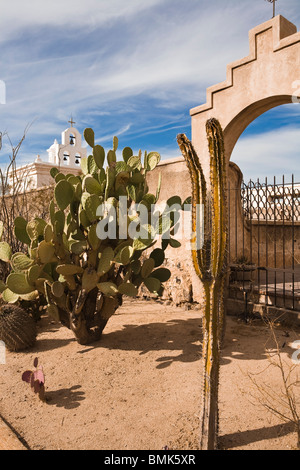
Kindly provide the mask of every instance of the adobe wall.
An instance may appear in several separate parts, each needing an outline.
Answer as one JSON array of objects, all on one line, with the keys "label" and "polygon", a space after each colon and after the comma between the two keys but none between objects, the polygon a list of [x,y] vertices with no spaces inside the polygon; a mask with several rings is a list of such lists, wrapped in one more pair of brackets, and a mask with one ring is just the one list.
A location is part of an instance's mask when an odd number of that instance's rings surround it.
[{"label": "adobe wall", "polygon": [[[287,268],[292,266],[292,251],[293,247],[295,264],[300,263],[300,224],[296,223],[293,227],[286,222],[285,225],[271,223],[265,224],[260,221],[259,225],[253,221],[251,225],[244,217],[240,190],[243,177],[241,170],[235,163],[229,161],[228,178],[229,236],[229,263],[234,265],[238,258],[245,257],[250,260],[250,247],[252,247],[252,260],[255,265],[274,267],[283,268],[284,260]],[[166,252],[166,265],[172,272],[172,279],[166,284],[165,298],[172,300],[175,304],[186,303],[192,301],[202,303],[203,295],[201,283],[195,274],[187,238],[180,239],[182,246],[176,249],[169,247]],[[186,164],[182,156],[176,159],[163,161],[154,171],[148,174],[149,191],[155,194],[160,172],[162,176],[162,181],[160,201],[165,201],[173,195],[179,195],[183,201],[191,195],[191,185],[190,178]],[[274,255],[274,247],[276,243],[276,262]]]},{"label": "adobe wall", "polygon": [[[202,286],[195,272],[191,257],[191,253],[189,247],[189,238],[184,237],[178,241],[181,241],[181,247],[176,249],[169,247],[166,251],[166,265],[172,272],[172,279],[167,283],[165,291],[165,298],[169,299],[178,304],[193,301],[201,304],[203,300],[203,295]],[[160,201],[165,201],[174,195],[180,196],[182,201],[191,196],[191,182],[186,163],[182,157],[170,160],[162,161],[155,170],[148,174],[149,191],[155,195],[159,173],[161,173],[162,177],[162,181],[160,197]],[[242,175],[238,167],[234,163],[230,163],[228,176],[231,185],[235,187],[238,182],[242,180]],[[238,223],[242,228],[242,218],[238,217]],[[230,213],[234,213],[233,207]],[[241,212],[241,203],[239,209]],[[242,230],[237,231],[240,234]],[[235,241],[231,240],[232,244]]]}]

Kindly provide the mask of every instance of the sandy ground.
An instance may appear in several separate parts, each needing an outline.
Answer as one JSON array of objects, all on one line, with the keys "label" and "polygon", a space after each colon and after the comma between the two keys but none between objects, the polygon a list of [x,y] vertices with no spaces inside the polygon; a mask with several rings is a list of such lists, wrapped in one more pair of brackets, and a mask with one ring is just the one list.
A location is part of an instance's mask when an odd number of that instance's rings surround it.
[{"label": "sandy ground", "polygon": [[[165,445],[171,449],[197,450],[199,430],[199,407],[201,392],[201,320],[199,311],[187,310],[164,305],[153,301],[134,301],[126,303],[110,321],[105,330],[102,340],[96,345],[84,346],[78,345],[70,331],[44,318],[39,324],[38,340],[35,347],[25,353],[8,353],[6,365],[0,365],[0,413],[26,442],[29,448],[35,450],[69,449],[80,450],[96,449],[115,450],[161,450]],[[259,323],[247,325],[229,317],[224,347],[221,370],[220,405],[220,446],[224,449],[283,449],[290,450],[295,447],[296,438],[292,428],[270,414],[257,400],[256,390],[248,374],[262,372],[255,377],[279,391],[281,386],[280,375],[275,367],[269,367],[265,348],[270,334],[267,328]],[[34,357],[38,357],[45,370],[47,403],[40,402],[26,383],[21,381],[21,372],[31,368]],[[288,346],[289,342],[299,338],[299,332],[279,329],[277,333],[281,343],[287,343],[284,348],[288,365],[292,351]]]}]

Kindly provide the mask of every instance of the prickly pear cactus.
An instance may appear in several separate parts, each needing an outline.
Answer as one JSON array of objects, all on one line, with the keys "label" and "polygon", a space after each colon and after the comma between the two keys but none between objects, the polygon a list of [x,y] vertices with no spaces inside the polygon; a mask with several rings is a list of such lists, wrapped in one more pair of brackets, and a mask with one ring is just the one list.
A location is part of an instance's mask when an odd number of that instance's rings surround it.
[{"label": "prickly pear cactus", "polygon": [[[206,127],[210,157],[210,181],[206,181],[198,156],[189,140],[182,134],[178,136],[177,140],[188,167],[192,183],[192,229],[193,233],[192,246],[192,256],[195,270],[203,285],[205,296],[205,309],[203,323],[203,350],[204,376],[201,418],[201,433],[200,446],[201,450],[215,450],[217,446],[218,422],[218,398],[220,350],[223,333],[224,315],[224,285],[226,273],[227,222],[226,185],[226,172],[223,133],[218,120],[212,119],[207,122]],[[197,207],[200,203],[203,209],[204,237],[202,246],[197,246]]]},{"label": "prickly pear cactus", "polygon": [[[0,260],[10,264],[10,272],[5,283],[0,281],[0,292],[3,301],[12,304],[19,302],[34,302],[41,295],[46,302],[48,314],[72,330],[79,343],[86,344],[99,340],[107,322],[121,304],[123,296],[136,297],[142,283],[152,293],[160,295],[164,284],[172,274],[168,269],[161,267],[168,244],[178,245],[178,241],[169,238],[161,243],[161,248],[157,247],[158,239],[174,227],[174,220],[169,218],[171,223],[167,226],[163,213],[157,218],[155,226],[151,226],[152,207],[159,198],[161,181],[159,177],[156,194],[150,194],[147,182],[147,174],[156,168],[161,156],[156,152],[135,155],[131,148],[125,147],[122,153],[122,161],[117,159],[118,139],[113,138],[113,148],[106,153],[103,147],[96,145],[94,131],[89,128],[83,132],[92,154],[81,160],[82,175],[63,174],[55,167],[49,172],[55,181],[54,196],[49,208],[50,218],[47,222],[39,218],[29,221],[21,217],[16,218],[14,227],[16,238],[27,246],[25,253],[13,253],[8,243],[0,240]],[[133,223],[144,229],[133,234],[125,229]],[[136,223],[137,214],[144,208],[146,213],[144,222]],[[110,213],[114,209],[115,232],[110,237],[109,230],[112,225]],[[107,238],[99,235],[99,226],[108,228]],[[141,256],[147,250],[148,256],[143,262]],[[150,252],[154,244],[156,249]]]},{"label": "prickly pear cactus", "polygon": [[37,335],[36,324],[32,318],[22,309],[17,306],[8,304],[1,307],[0,310],[0,340],[4,341],[7,348],[11,351],[20,351],[31,347],[35,344]]}]

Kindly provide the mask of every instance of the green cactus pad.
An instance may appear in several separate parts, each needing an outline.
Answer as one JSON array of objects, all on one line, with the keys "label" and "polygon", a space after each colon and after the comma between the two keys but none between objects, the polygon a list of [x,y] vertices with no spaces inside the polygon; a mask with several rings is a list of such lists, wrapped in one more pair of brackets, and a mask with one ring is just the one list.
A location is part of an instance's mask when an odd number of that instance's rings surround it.
[{"label": "green cactus pad", "polygon": [[27,273],[27,280],[29,284],[34,284],[38,279],[41,273],[42,269],[43,268],[38,265],[33,265],[35,266],[30,267]]},{"label": "green cactus pad", "polygon": [[152,152],[148,154],[145,160],[145,169],[146,167],[147,171],[151,171],[154,170],[159,163],[161,159],[161,157],[159,153],[155,152]]},{"label": "green cactus pad", "polygon": [[87,249],[87,242],[83,240],[82,241],[74,242],[70,244],[70,248],[72,253],[76,255],[80,255],[86,251]]},{"label": "green cactus pad", "polygon": [[0,242],[0,260],[4,261],[5,262],[9,262],[11,258],[12,254],[12,250],[9,244],[5,242]]},{"label": "green cactus pad", "polygon": [[170,207],[174,205],[177,205],[181,207],[182,203],[181,198],[178,196],[174,196],[170,198],[167,201],[167,205]]},{"label": "green cactus pad", "polygon": [[63,296],[64,292],[64,286],[61,282],[57,281],[52,284],[51,289],[53,295],[58,298]]},{"label": "green cactus pad", "polygon": [[88,174],[89,175],[86,175],[83,181],[83,189],[89,193],[91,194],[95,194],[100,196],[102,193],[102,188],[100,184],[93,176]]},{"label": "green cactus pad", "polygon": [[62,174],[64,173],[59,172],[55,177],[55,182],[58,183],[63,180],[66,180],[66,175]]},{"label": "green cactus pad", "polygon": [[132,246],[125,246],[118,252],[115,258],[115,262],[121,264],[125,266],[129,264],[132,256],[133,256],[134,252],[134,250]]},{"label": "green cactus pad", "polygon": [[116,154],[114,150],[110,150],[107,155],[107,158],[108,164],[110,167],[115,165],[116,163]]},{"label": "green cactus pad", "polygon": [[95,144],[95,135],[93,129],[89,128],[86,128],[84,131],[84,137],[89,146],[93,148]]},{"label": "green cactus pad", "polygon": [[97,224],[96,226],[95,224],[91,226],[88,233],[88,240],[93,250],[98,250],[100,246],[101,242],[97,235]]},{"label": "green cactus pad", "polygon": [[119,142],[118,138],[119,137],[115,136],[113,138],[113,150],[116,152],[118,148]]},{"label": "green cactus pad", "polygon": [[79,214],[79,220],[81,225],[85,228],[89,227],[92,224],[87,216],[86,211],[83,209],[82,209]]},{"label": "green cactus pad", "polygon": [[154,278],[155,278],[164,283],[165,282],[166,282],[170,279],[171,275],[171,273],[169,269],[165,268],[160,268],[152,272],[151,277]]},{"label": "green cactus pad", "polygon": [[83,273],[83,268],[77,265],[67,264],[62,264],[56,267],[56,272],[61,275],[66,276],[72,275],[79,274]]},{"label": "green cactus pad", "polygon": [[156,233],[160,235],[164,235],[166,234],[171,230],[173,222],[172,223],[172,218],[170,217],[170,213],[163,213],[159,218],[158,223],[156,227]]},{"label": "green cactus pad", "polygon": [[133,156],[133,152],[131,148],[129,147],[125,147],[123,150],[122,154],[124,162],[127,163],[129,159],[129,158]]},{"label": "green cactus pad", "polygon": [[158,248],[154,250],[153,251],[150,255],[150,258],[154,259],[155,263],[155,266],[153,267],[158,267],[163,264],[163,263],[165,259],[165,251],[159,248]]},{"label": "green cactus pad", "polygon": [[106,171],[106,179],[105,196],[105,200],[107,200],[109,198],[111,190],[113,189],[115,182],[116,172],[114,167],[108,167]]},{"label": "green cactus pad", "polygon": [[64,180],[61,180],[55,187],[54,193],[55,195],[55,199],[60,210],[64,211],[70,204],[72,201],[74,197],[74,191],[73,187],[68,181]]},{"label": "green cactus pad", "polygon": [[84,203],[84,209],[88,218],[91,223],[95,222],[97,219],[97,210],[101,204],[102,202],[101,198],[95,194],[91,194],[86,197]]},{"label": "green cactus pad", "polygon": [[11,291],[11,290],[7,288],[3,291],[2,296],[2,298],[4,302],[14,304],[19,301],[19,295]]},{"label": "green cactus pad", "polygon": [[125,162],[121,161],[117,162],[115,167],[117,176],[120,173],[127,173],[131,171],[131,169]]},{"label": "green cactus pad", "polygon": [[55,247],[50,243],[45,242],[47,241],[43,241],[39,244],[38,249],[38,255],[40,260],[42,264],[46,264],[51,262],[53,257],[55,253]]},{"label": "green cactus pad", "polygon": [[89,173],[88,166],[88,161],[87,157],[83,157],[80,162],[82,173],[83,171],[83,175],[87,175]]},{"label": "green cactus pad", "polygon": [[27,271],[33,264],[35,262],[23,253],[15,253],[11,258],[11,262],[13,270],[16,272],[22,272]]},{"label": "green cactus pad", "polygon": [[59,172],[59,170],[55,167],[54,167],[50,170],[50,174],[53,179],[55,179],[55,178]]},{"label": "green cactus pad", "polygon": [[133,260],[130,264],[130,268],[131,268],[133,273],[136,275],[138,275],[140,273],[141,269],[141,264],[140,260]]},{"label": "green cactus pad", "polygon": [[35,291],[30,292],[32,293],[20,295],[20,299],[30,302],[36,300],[38,298],[39,294],[37,290],[33,290]]},{"label": "green cactus pad", "polygon": [[89,155],[88,158],[88,174],[94,175],[95,174],[98,172],[98,167],[96,163],[93,155]]},{"label": "green cactus pad", "polygon": [[147,288],[151,293],[155,293],[158,294],[161,288],[161,283],[158,279],[151,277],[149,277],[144,280],[144,283]]},{"label": "green cactus pad", "polygon": [[99,145],[95,145],[93,149],[93,153],[94,159],[96,164],[99,169],[102,169],[104,164],[105,158],[105,151],[103,147]]},{"label": "green cactus pad", "polygon": [[107,247],[99,256],[100,258],[97,271],[100,276],[104,275],[105,274],[110,270],[112,263],[114,259],[114,251],[111,247]]},{"label": "green cactus pad", "polygon": [[144,279],[149,277],[153,270],[155,266],[155,262],[153,258],[150,258],[145,260],[142,266],[141,273],[141,274]]},{"label": "green cactus pad", "polygon": [[48,243],[50,243],[52,241],[54,233],[53,234],[53,229],[51,225],[47,225],[44,230],[44,240]]},{"label": "green cactus pad", "polygon": [[129,184],[126,188],[126,189],[128,196],[131,200],[132,201],[136,202],[137,198],[136,193],[136,189],[134,185],[133,184]]},{"label": "green cactus pad", "polygon": [[77,201],[81,201],[82,191],[82,186],[81,182],[75,185],[77,186],[74,186],[74,196]]},{"label": "green cactus pad", "polygon": [[118,290],[120,294],[125,295],[131,297],[135,297],[138,295],[138,291],[137,287],[132,284],[131,282],[121,284],[118,288]]},{"label": "green cactus pad", "polygon": [[68,175],[67,181],[74,187],[78,186],[77,185],[77,184],[81,184],[81,180],[80,177],[72,175],[70,175],[69,177]]},{"label": "green cactus pad", "polygon": [[105,282],[97,284],[98,289],[105,295],[110,297],[111,296],[116,296],[118,293],[118,289],[116,285],[112,282]]},{"label": "green cactus pad", "polygon": [[142,201],[140,203],[144,205],[149,209],[147,210],[151,210],[151,206],[155,204],[156,202],[156,196],[150,193],[144,195]]},{"label": "green cactus pad", "polygon": [[131,183],[135,185],[137,185],[141,184],[145,182],[145,178],[143,174],[141,172],[137,171],[135,172],[134,172],[130,180]]},{"label": "green cactus pad", "polygon": [[33,291],[35,290],[33,286],[29,284],[25,275],[26,274],[16,273],[12,273],[8,276],[7,281],[7,286],[10,290],[16,294],[21,295],[28,294]]},{"label": "green cactus pad", "polygon": [[140,157],[136,156],[133,156],[128,159],[127,163],[132,170],[137,169],[139,169],[140,171],[142,164],[141,166],[141,162]]},{"label": "green cactus pad", "polygon": [[31,241],[27,233],[26,229],[27,225],[27,221],[22,217],[17,217],[14,222],[14,232],[18,240],[22,243],[27,244],[25,245],[30,245]]},{"label": "green cactus pad", "polygon": [[64,212],[60,210],[60,211],[55,212],[54,219],[55,221],[54,226],[55,232],[57,235],[63,233],[65,224],[65,216]]},{"label": "green cactus pad", "polygon": [[147,239],[143,239],[140,238],[136,239],[135,239],[133,243],[133,247],[135,251],[142,251],[148,248],[151,243],[152,245],[153,240],[150,239],[152,238]]},{"label": "green cactus pad", "polygon": [[175,239],[171,239],[170,238],[169,243],[172,248],[179,248],[181,247],[181,243],[177,240]]},{"label": "green cactus pad", "polygon": [[45,226],[48,224],[42,219],[37,218],[32,221],[31,221],[27,224],[26,229],[28,235],[31,240],[37,240],[41,235],[42,237],[44,232]]}]

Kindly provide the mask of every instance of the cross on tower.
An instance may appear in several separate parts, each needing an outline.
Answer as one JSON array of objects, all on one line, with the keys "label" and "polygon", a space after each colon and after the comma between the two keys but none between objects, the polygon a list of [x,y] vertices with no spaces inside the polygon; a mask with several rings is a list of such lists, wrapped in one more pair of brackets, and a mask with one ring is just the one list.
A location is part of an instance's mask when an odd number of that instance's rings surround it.
[{"label": "cross on tower", "polygon": [[278,0],[267,0],[268,2],[273,4],[273,18],[275,17],[276,11],[276,4],[274,3]]},{"label": "cross on tower", "polygon": [[72,128],[74,123],[75,125],[76,123],[77,122],[73,121],[72,115],[70,121],[68,121],[71,125]]}]

